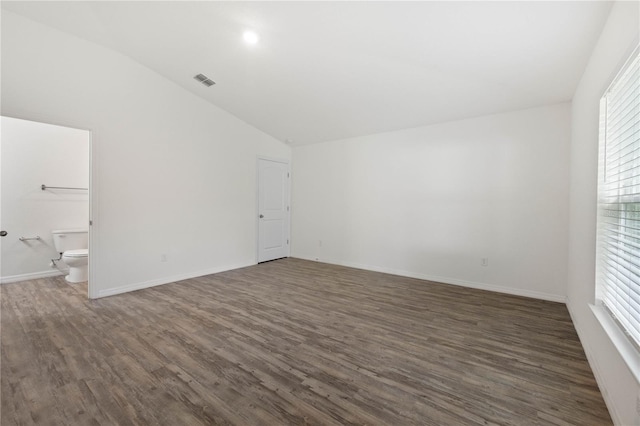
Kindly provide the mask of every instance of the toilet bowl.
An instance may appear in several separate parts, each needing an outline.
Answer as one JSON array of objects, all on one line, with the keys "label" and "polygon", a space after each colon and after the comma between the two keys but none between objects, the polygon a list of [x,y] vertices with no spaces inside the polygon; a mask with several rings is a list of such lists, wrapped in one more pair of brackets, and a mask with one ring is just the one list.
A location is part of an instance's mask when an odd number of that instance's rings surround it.
[{"label": "toilet bowl", "polygon": [[56,230],[52,231],[54,245],[59,254],[61,259],[69,268],[68,275],[64,278],[71,283],[75,283],[87,281],[88,277],[88,229],[65,229],[63,230]]},{"label": "toilet bowl", "polygon": [[87,281],[88,277],[88,249],[77,249],[64,251],[61,259],[69,268],[69,274],[64,278],[69,282],[74,283]]}]

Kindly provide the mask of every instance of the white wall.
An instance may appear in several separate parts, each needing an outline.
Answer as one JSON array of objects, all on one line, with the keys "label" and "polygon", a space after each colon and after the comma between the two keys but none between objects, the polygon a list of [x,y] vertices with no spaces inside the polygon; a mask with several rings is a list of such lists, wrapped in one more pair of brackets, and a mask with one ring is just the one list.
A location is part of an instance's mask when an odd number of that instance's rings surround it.
[{"label": "white wall", "polygon": [[[90,251],[90,290],[93,298],[217,271],[253,264],[256,260],[256,155],[287,159],[291,156],[287,146],[188,92],[119,53],[39,24],[4,10],[2,16],[2,115],[92,130],[92,218],[94,223]],[[190,79],[201,70],[193,70],[185,79]],[[167,262],[161,262],[161,254],[167,254]]]},{"label": "white wall", "polygon": [[[88,191],[50,190],[42,191],[40,185],[89,188],[89,132],[81,130],[6,117],[1,117],[0,135],[1,165],[1,186],[2,226],[9,234],[0,240],[1,248],[1,263],[0,278],[3,283],[59,274],[58,270],[49,266],[50,259],[58,257],[51,235],[52,229],[88,228],[89,212]],[[20,241],[20,236],[29,237],[41,236],[41,240]]]},{"label": "white wall", "polygon": [[595,297],[595,249],[598,148],[599,100],[628,55],[632,46],[638,43],[640,22],[638,2],[616,2],[595,48],[575,94],[572,105],[571,171],[570,180],[570,221],[568,279],[568,305],[575,325],[614,421],[621,425],[640,424],[636,404],[640,389],[636,381],[589,308]]},{"label": "white wall", "polygon": [[[300,257],[452,283],[553,300],[564,301],[566,280],[568,209],[568,163],[570,132],[570,104],[559,105],[489,116],[437,125],[293,148],[292,256]],[[481,266],[481,258],[488,258],[488,267]]]}]

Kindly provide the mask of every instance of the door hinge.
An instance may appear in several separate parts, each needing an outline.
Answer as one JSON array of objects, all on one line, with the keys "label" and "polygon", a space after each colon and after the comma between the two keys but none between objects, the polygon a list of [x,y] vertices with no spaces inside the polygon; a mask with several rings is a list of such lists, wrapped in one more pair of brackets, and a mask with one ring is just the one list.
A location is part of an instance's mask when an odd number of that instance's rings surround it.
[{"label": "door hinge", "polygon": [[289,206],[287,206],[287,211],[289,211]]},{"label": "door hinge", "polygon": [[93,221],[91,219],[89,222],[90,227],[91,226],[93,225]]},{"label": "door hinge", "polygon": [[287,173],[287,177],[289,178],[290,177],[290,173],[288,171]]},{"label": "door hinge", "polygon": [[289,239],[286,240],[287,246],[289,243]]}]

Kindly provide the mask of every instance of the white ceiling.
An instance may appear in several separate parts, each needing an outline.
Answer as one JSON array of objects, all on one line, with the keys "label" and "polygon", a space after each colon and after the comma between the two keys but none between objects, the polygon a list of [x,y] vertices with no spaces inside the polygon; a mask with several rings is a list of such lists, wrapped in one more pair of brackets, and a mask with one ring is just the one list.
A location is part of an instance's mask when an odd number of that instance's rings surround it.
[{"label": "white ceiling", "polygon": [[[2,2],[3,8],[119,51],[181,86],[278,139],[296,144],[314,143],[556,103],[570,100],[611,7],[609,2],[556,1],[552,2],[233,2],[103,2],[87,1],[65,2]],[[254,29],[262,38],[257,46],[247,46],[241,36],[246,29]],[[208,89],[192,78],[201,72],[218,83]]]}]

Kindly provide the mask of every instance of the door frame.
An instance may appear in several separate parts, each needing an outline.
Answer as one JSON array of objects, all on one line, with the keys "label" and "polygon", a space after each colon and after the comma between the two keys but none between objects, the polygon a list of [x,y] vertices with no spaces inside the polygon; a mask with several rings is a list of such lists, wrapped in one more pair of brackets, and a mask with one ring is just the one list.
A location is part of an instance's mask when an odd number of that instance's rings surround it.
[{"label": "door frame", "polygon": [[95,274],[93,265],[95,265],[96,254],[95,245],[96,247],[95,237],[92,229],[93,227],[94,215],[97,209],[94,209],[94,176],[95,172],[94,167],[94,130],[77,123],[62,121],[27,113],[22,115],[3,115],[1,116],[39,123],[70,128],[87,132],[88,134],[88,149],[89,155],[88,162],[89,176],[88,189],[89,217],[87,218],[88,240],[88,249],[90,254],[88,258],[88,266],[87,299],[93,299],[98,297],[95,285]]},{"label": "door frame", "polygon": [[287,186],[287,204],[290,208],[287,212],[288,226],[287,233],[289,242],[287,245],[287,250],[286,257],[290,257],[291,251],[291,185],[292,177],[290,160],[281,158],[258,155],[256,158],[256,193],[255,216],[255,264],[258,264],[259,260],[260,242],[260,203],[260,161],[262,160],[286,164],[288,173]]}]

